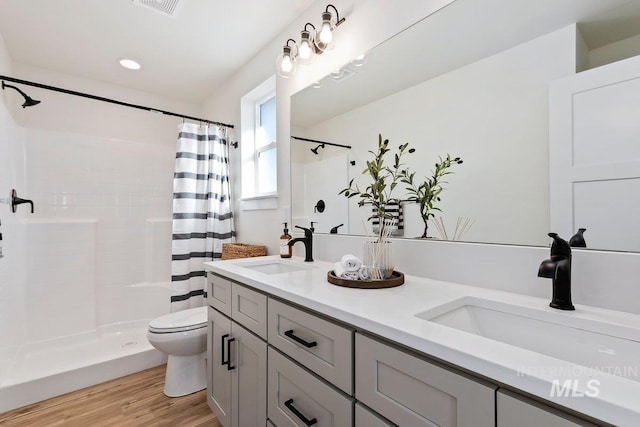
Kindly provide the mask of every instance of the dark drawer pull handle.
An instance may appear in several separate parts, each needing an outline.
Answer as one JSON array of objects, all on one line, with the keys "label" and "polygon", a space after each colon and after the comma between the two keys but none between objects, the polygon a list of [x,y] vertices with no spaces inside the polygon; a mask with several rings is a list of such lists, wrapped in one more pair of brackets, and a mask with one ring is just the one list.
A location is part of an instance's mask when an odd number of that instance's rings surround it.
[{"label": "dark drawer pull handle", "polygon": [[227,368],[229,371],[235,369],[235,366],[232,366],[231,363],[231,343],[235,341],[237,339],[233,338],[229,338],[227,342],[227,352],[229,360],[228,358],[227,362]]},{"label": "dark drawer pull handle", "polygon": [[293,406],[293,399],[290,399],[286,401],[285,400],[284,405],[293,413],[307,426],[311,426],[317,423],[317,419],[315,418],[309,419],[305,417],[302,413]]},{"label": "dark drawer pull handle", "polygon": [[229,337],[229,334],[226,334],[221,336],[221,365],[223,366],[231,362],[228,361],[230,360],[225,360],[225,339]]},{"label": "dark drawer pull handle", "polygon": [[285,331],[284,335],[308,348],[311,348],[317,346],[317,342],[315,341],[309,342],[304,340],[300,338],[295,335],[293,330],[287,330],[289,331]]}]

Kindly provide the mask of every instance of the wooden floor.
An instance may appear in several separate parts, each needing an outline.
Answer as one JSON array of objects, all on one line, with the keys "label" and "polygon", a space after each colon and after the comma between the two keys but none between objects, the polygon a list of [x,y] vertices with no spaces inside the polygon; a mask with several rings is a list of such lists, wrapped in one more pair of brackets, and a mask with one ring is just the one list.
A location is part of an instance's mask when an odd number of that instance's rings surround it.
[{"label": "wooden floor", "polygon": [[222,427],[206,404],[206,390],[179,398],[168,398],[163,393],[166,364],[135,374],[30,405],[8,412],[0,414],[0,427],[17,426],[77,426],[82,427],[105,426],[149,426]]}]

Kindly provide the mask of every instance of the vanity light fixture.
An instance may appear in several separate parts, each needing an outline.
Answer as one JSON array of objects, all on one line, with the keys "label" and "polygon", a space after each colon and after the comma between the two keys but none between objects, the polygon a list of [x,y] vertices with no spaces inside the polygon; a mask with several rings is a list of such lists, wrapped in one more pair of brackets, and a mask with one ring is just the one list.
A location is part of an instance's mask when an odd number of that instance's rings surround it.
[{"label": "vanity light fixture", "polygon": [[[322,14],[322,24],[319,30],[311,23],[306,24],[301,32],[299,45],[294,39],[288,39],[286,43],[283,47],[283,52],[278,57],[276,61],[277,74],[283,78],[287,78],[295,74],[297,63],[303,64],[307,64],[311,62],[313,58],[313,54],[321,54],[326,50],[332,48],[333,34],[336,28],[344,22],[345,18],[340,18],[337,8],[330,3]],[[332,13],[329,9],[335,10],[335,21]],[[310,25],[312,31],[308,30]],[[289,45],[291,41],[294,45]]]}]

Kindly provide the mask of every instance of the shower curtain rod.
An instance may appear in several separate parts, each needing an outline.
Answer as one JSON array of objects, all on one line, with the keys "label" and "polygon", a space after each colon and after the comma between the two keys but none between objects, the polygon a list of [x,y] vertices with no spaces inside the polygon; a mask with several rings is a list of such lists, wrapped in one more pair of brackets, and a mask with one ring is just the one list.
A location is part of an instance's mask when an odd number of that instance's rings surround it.
[{"label": "shower curtain rod", "polygon": [[353,148],[349,145],[345,145],[317,140],[299,137],[295,136],[291,136],[292,139],[321,144],[323,144],[350,149]]},{"label": "shower curtain rod", "polygon": [[62,93],[68,94],[91,99],[128,107],[162,114],[196,121],[209,123],[228,128],[234,128],[234,125],[186,115],[171,112],[139,105],[128,103],[107,98],[89,94],[56,87],[14,78],[0,75],[0,80],[21,84]]}]

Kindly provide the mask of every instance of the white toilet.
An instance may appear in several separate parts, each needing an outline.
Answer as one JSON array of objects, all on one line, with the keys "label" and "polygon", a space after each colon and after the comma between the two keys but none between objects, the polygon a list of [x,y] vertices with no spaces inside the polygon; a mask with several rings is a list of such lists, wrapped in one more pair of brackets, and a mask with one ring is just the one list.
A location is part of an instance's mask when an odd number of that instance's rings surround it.
[{"label": "white toilet", "polygon": [[206,364],[205,359],[207,331],[207,307],[203,306],[167,314],[150,321],[147,336],[150,343],[158,350],[168,354],[167,368],[165,378],[164,394],[170,397],[179,397],[199,391],[206,388]]}]

